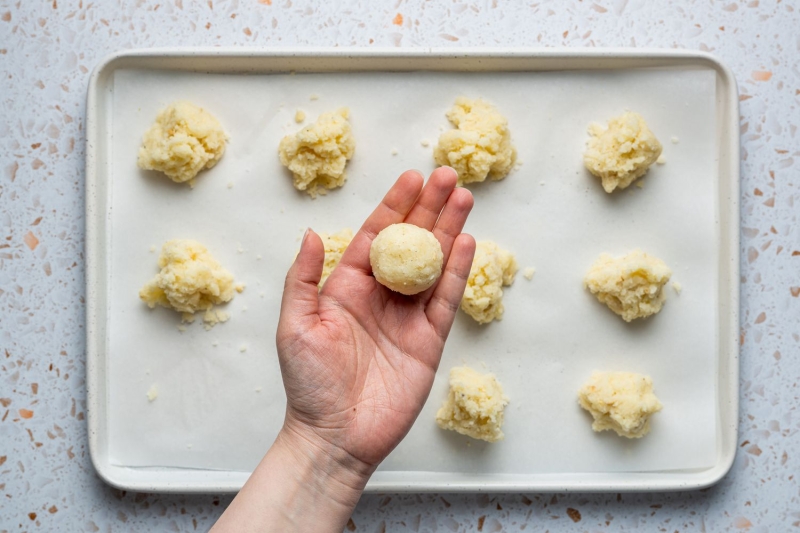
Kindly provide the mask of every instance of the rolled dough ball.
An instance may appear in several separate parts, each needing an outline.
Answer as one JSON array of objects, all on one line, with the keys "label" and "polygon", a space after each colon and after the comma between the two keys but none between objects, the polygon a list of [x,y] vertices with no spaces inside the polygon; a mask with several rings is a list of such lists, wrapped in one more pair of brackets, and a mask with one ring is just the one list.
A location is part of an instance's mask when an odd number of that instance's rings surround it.
[{"label": "rolled dough ball", "polygon": [[443,254],[440,243],[430,231],[411,224],[400,223],[388,226],[377,235],[371,245],[369,257],[374,276],[379,283],[396,292],[406,295],[418,294],[432,286],[442,274]]},{"label": "rolled dough ball", "polygon": [[279,145],[280,162],[292,172],[294,186],[297,190],[304,191],[312,197],[326,194],[328,190],[341,187],[346,180],[345,169],[346,163],[354,156],[355,144],[350,124],[348,121],[349,111],[346,107],[336,111],[321,114],[316,122],[307,126],[294,135],[284,136]]},{"label": "rolled dough ball", "polygon": [[661,310],[666,297],[663,287],[670,279],[672,272],[663,261],[647,254],[640,250],[636,250],[622,257],[616,258],[603,253],[591,267],[584,279],[584,285],[603,303],[627,322],[640,318],[644,318],[657,313]]},{"label": "rolled dough ball", "polygon": [[459,185],[474,182],[482,182],[488,177],[492,180],[500,180],[507,176],[516,161],[516,150],[511,142],[507,119],[499,113],[496,108],[484,100],[459,97],[446,115],[449,120],[457,129],[445,131],[440,137],[434,152],[434,158],[437,164],[450,166],[457,171]]},{"label": "rolled dough ball", "polygon": [[633,112],[625,112],[621,116],[610,119],[606,128],[599,124],[592,124],[589,128],[590,137],[584,156],[585,167],[594,175],[601,178],[602,186],[607,193],[626,188],[635,180],[645,174],[650,166],[657,161],[662,151],[662,146],[650,129],[641,115]]},{"label": "rolled dough ball", "polygon": [[579,391],[579,405],[590,413],[594,420],[592,426],[594,431],[614,430],[619,436],[630,438],[640,438],[650,432],[650,416],[662,409],[662,405],[653,392],[653,384],[649,376],[626,372],[594,372],[587,383]]},{"label": "rolled dough ball", "polygon": [[193,322],[195,312],[205,311],[204,320],[208,325],[227,320],[227,315],[212,311],[213,306],[229,302],[233,297],[235,292],[241,292],[242,286],[234,284],[233,275],[221,266],[202,244],[196,241],[176,239],[164,243],[158,262],[161,271],[139,291],[139,296],[151,309],[157,304],[183,313],[185,322]]},{"label": "rolled dough ball", "polygon": [[138,155],[138,166],[144,169],[161,171],[174,181],[179,183],[188,182],[190,186],[194,187],[194,179],[201,170],[213,168],[225,152],[227,136],[219,122],[207,111],[188,102],[182,101],[172,104],[158,113],[155,122],[143,136],[143,142]]},{"label": "rolled dough ball", "polygon": [[501,319],[504,311],[502,300],[503,292],[502,287],[511,285],[518,270],[518,264],[513,254],[490,241],[478,241],[476,250],[464,294],[461,303],[461,308],[469,315],[479,323],[484,324]]},{"label": "rolled dough ball", "polygon": [[504,409],[510,400],[504,393],[501,385],[493,374],[481,374],[468,367],[455,367],[450,370],[450,387],[447,399],[436,414],[436,422],[440,428],[454,431],[473,438],[490,442],[495,442],[504,438],[502,427],[504,416]]},{"label": "rolled dough ball", "polygon": [[334,234],[319,233],[324,246],[325,254],[322,276],[318,285],[321,289],[325,282],[336,267],[350,242],[352,241],[353,233],[351,229],[346,228]]}]

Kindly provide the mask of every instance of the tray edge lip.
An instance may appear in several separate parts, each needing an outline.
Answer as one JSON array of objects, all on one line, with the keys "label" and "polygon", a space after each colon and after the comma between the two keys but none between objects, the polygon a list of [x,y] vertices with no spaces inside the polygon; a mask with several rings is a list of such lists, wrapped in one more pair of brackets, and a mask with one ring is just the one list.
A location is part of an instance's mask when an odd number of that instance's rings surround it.
[{"label": "tray edge lip", "polygon": [[[94,364],[100,352],[95,322],[97,299],[88,297],[97,279],[96,223],[103,222],[98,211],[96,194],[97,172],[96,162],[97,100],[102,75],[116,68],[115,63],[126,58],[189,57],[239,57],[243,58],[312,57],[329,58],[358,57],[417,58],[433,57],[464,58],[472,57],[521,59],[526,58],[561,58],[569,60],[584,58],[645,59],[672,59],[703,62],[713,69],[726,85],[725,91],[728,128],[733,132],[738,132],[739,101],[736,79],[729,67],[713,54],[699,50],[679,49],[601,47],[595,48],[470,47],[459,48],[423,47],[396,48],[333,47],[157,47],[122,50],[105,55],[93,69],[87,88],[86,103],[85,206],[86,312],[86,366],[87,428],[90,459],[99,477],[108,484],[116,488],[157,492],[205,493],[238,491],[240,487],[237,483],[195,483],[191,485],[171,482],[135,482],[118,477],[116,471],[125,468],[111,465],[99,456],[99,410],[97,391],[100,377]],[[728,420],[720,419],[721,432],[733,435],[730,446],[721,449],[719,461],[712,467],[692,476],[689,481],[667,481],[653,484],[575,483],[567,484],[507,483],[478,487],[471,484],[429,483],[368,483],[364,493],[441,492],[619,492],[692,490],[709,487],[720,481],[731,469],[735,459],[739,409],[739,357],[740,345],[738,340],[740,293],[740,229],[737,223],[730,228],[727,237],[732,250],[738,251],[732,259],[730,295],[731,319],[735,350],[725,355],[730,358],[730,371],[727,377],[731,391],[727,398],[718,395],[718,402],[726,401],[730,406]],[[725,137],[720,146],[721,154],[727,146],[733,182],[729,207],[736,220],[740,221],[740,136],[735,133]]]}]

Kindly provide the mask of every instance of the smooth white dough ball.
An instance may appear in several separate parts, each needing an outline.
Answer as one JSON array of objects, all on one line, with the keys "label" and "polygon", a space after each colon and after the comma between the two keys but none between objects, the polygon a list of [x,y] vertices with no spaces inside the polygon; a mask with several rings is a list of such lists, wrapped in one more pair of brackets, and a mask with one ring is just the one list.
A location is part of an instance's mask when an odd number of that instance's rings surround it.
[{"label": "smooth white dough ball", "polygon": [[391,225],[380,232],[373,241],[370,250],[370,261],[373,273],[377,281],[391,290],[406,295],[413,295],[422,292],[432,286],[442,274],[443,254],[440,244],[432,232],[411,224],[400,223]]}]

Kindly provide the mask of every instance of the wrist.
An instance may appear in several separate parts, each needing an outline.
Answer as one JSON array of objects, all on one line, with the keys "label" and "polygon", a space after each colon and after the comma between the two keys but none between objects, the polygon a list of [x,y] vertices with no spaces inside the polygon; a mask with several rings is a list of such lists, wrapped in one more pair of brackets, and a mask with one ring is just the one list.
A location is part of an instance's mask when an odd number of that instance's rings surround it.
[{"label": "wrist", "polygon": [[292,467],[293,473],[298,482],[302,484],[308,492],[307,496],[347,509],[347,517],[357,503],[366,484],[376,467],[360,461],[339,447],[331,444],[318,436],[312,431],[286,423],[280,431],[273,446],[277,452],[286,457]]},{"label": "wrist", "polygon": [[365,485],[374,468],[354,459],[345,452],[308,432],[284,426],[271,447],[246,484],[211,531],[215,533],[279,531],[284,532],[341,532],[359,499]]}]

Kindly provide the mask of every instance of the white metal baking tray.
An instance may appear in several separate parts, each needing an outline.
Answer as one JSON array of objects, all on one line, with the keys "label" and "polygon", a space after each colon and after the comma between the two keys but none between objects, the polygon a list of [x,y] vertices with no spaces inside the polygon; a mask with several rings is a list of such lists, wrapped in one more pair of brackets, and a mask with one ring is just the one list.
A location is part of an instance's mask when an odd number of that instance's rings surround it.
[{"label": "white metal baking tray", "polygon": [[[532,282],[520,276],[506,292],[504,321],[480,328],[463,315],[457,319],[429,400],[409,435],[367,484],[368,491],[631,491],[689,489],[712,485],[730,469],[735,453],[738,401],[739,163],[737,90],[731,71],[707,54],[672,50],[443,50],[306,49],[301,51],[214,48],[132,51],[111,55],[95,68],[87,94],[86,208],[88,421],[91,457],[100,476],[110,484],[138,491],[237,491],[269,445],[283,420],[284,399],[273,342],[283,277],[306,225],[323,232],[358,226],[403,169],[433,170],[431,147],[447,124],[444,113],[458,95],[487,98],[507,116],[522,165],[503,181],[472,187],[477,203],[466,229],[479,239],[490,239],[515,252],[521,265],[538,269]],[[176,314],[164,309],[149,311],[137,298],[137,290],[157,269],[150,247],[176,237],[197,238],[248,288],[228,306],[232,319],[207,333],[197,324],[180,333]],[[211,110],[231,135],[227,153],[215,168],[201,175],[193,191],[135,167],[140,137],[161,107],[176,99],[188,99]],[[349,105],[357,146],[346,186],[314,201],[294,191],[275,150],[282,135],[300,127],[292,120],[298,107],[313,121],[320,112]],[[638,246],[666,260],[685,289],[680,295],[670,291],[663,313],[641,324],[625,324],[582,290],[581,276],[600,252],[624,253]],[[667,163],[652,169],[641,187],[607,196],[581,166],[587,124],[605,120],[627,108],[641,112],[662,141]],[[589,416],[578,408],[574,392],[594,369],[642,371],[651,375],[664,406],[647,438],[631,442],[591,431]],[[503,442],[490,445],[436,429],[432,416],[446,394],[448,368],[461,363],[496,373],[510,397]],[[148,403],[145,392],[156,383],[159,399]]]}]

